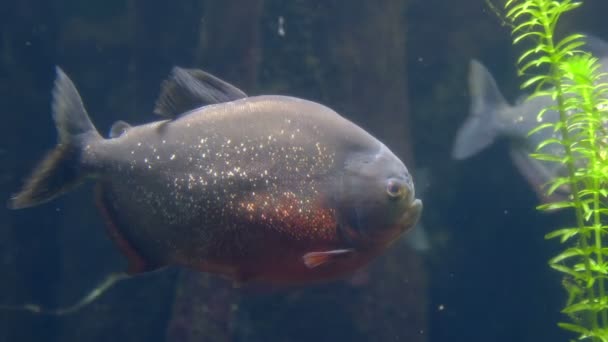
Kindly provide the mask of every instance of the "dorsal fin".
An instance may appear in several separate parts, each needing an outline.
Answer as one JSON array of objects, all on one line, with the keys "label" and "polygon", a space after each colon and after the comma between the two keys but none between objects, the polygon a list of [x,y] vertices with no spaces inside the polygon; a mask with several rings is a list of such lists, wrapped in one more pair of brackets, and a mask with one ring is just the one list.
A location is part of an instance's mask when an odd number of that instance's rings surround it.
[{"label": "dorsal fin", "polygon": [[231,101],[247,97],[244,92],[232,85],[210,74],[198,69],[186,69],[174,66],[168,79],[164,81],[161,86],[161,92],[154,109],[154,113],[162,116],[173,118],[193,109],[206,105]]},{"label": "dorsal fin", "polygon": [[109,137],[112,138],[116,138],[122,135],[128,130],[132,127],[126,122],[121,120],[115,122],[112,126],[110,130]]}]

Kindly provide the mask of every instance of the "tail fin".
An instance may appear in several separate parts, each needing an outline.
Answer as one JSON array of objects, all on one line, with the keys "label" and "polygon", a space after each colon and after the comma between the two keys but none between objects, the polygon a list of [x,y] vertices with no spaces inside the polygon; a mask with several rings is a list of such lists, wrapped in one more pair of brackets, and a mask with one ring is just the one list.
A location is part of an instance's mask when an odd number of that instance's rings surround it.
[{"label": "tail fin", "polygon": [[452,155],[452,159],[465,159],[479,152],[488,146],[492,144],[499,133],[499,126],[498,113],[508,106],[497,86],[494,79],[488,70],[478,61],[472,60],[470,65],[469,80],[469,84],[471,100],[471,113],[459,130],[457,134],[453,148]]},{"label": "tail fin", "polygon": [[59,142],[55,149],[50,151],[26,181],[21,191],[13,196],[9,203],[9,208],[16,209],[34,206],[48,201],[67,191],[81,182],[85,176],[80,162],[82,147],[86,142],[95,139],[102,139],[90,120],[78,92],[70,79],[58,66],[57,74],[54,86],[52,104],[53,116],[59,137]]}]

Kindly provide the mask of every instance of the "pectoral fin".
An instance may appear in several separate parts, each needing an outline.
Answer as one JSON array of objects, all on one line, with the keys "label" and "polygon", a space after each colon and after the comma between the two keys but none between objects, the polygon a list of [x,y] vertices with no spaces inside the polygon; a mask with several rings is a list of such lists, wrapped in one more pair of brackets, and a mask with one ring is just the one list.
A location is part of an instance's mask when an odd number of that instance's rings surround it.
[{"label": "pectoral fin", "polygon": [[333,250],[318,252],[310,252],[305,254],[302,258],[306,266],[311,269],[335,260],[351,256],[355,251],[351,249],[336,249],[338,250]]}]

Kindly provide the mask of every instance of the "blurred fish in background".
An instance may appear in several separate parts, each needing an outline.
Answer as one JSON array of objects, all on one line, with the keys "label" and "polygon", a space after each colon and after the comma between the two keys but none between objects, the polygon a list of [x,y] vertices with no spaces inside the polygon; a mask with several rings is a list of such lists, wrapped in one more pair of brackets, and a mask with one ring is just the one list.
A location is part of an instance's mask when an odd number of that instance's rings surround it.
[{"label": "blurred fish in background", "polygon": [[[568,195],[569,191],[566,186],[559,188],[548,198],[544,192],[544,185],[551,179],[557,176],[564,175],[565,171],[561,164],[546,162],[534,159],[530,155],[539,143],[548,139],[550,134],[557,138],[558,134],[549,129],[538,132],[532,135],[527,134],[540,123],[537,117],[541,110],[551,105],[554,101],[547,96],[537,97],[527,100],[527,94],[520,95],[513,106],[507,102],[500,91],[492,74],[478,60],[471,60],[469,74],[469,88],[471,99],[470,115],[458,130],[452,149],[452,159],[461,160],[469,158],[479,153],[490,146],[499,138],[506,138],[509,143],[509,155],[513,163],[542,201],[556,200]],[[586,35],[586,44],[583,48],[589,51],[600,60],[603,70],[607,72],[608,64],[608,43],[594,36]],[[555,111],[547,111],[542,118],[544,122],[556,122],[559,118],[559,114]],[[558,155],[564,154],[561,146],[554,144],[546,147],[546,152]]]}]

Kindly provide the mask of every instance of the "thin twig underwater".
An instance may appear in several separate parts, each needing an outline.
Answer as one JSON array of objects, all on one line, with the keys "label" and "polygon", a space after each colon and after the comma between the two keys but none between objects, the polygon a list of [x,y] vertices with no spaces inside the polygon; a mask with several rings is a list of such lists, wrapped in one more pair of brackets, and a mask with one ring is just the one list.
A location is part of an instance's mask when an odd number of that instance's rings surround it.
[{"label": "thin twig underwater", "polygon": [[0,310],[15,311],[23,311],[38,314],[60,316],[72,314],[77,312],[84,308],[95,301],[112,287],[121,281],[129,278],[128,274],[124,272],[116,272],[108,275],[103,281],[75,303],[72,305],[56,308],[48,308],[35,304],[13,305],[0,305]]}]

